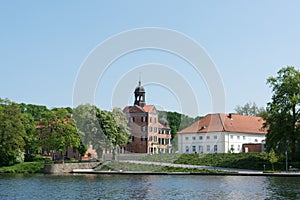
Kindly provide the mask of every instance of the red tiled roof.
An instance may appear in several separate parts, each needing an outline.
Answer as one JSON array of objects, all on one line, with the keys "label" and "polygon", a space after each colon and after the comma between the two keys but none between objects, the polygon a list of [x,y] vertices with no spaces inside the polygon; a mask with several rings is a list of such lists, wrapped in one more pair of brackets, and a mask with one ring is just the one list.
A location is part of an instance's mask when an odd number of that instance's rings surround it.
[{"label": "red tiled roof", "polygon": [[154,105],[146,105],[143,107],[142,107],[138,105],[133,105],[135,106],[126,106],[123,110],[123,112],[131,112],[129,113],[134,112],[148,112],[152,110],[154,107],[155,109]]},{"label": "red tiled roof", "polygon": [[145,105],[143,108],[145,112],[148,112],[154,108],[154,106],[152,105]]},{"label": "red tiled roof", "polygon": [[179,134],[190,133],[196,133],[219,132],[231,132],[246,133],[267,134],[267,130],[262,129],[264,121],[261,117],[250,116],[246,116],[234,114],[231,114],[231,118],[226,114],[209,114],[205,116],[205,117],[194,123],[188,127],[178,132]]}]

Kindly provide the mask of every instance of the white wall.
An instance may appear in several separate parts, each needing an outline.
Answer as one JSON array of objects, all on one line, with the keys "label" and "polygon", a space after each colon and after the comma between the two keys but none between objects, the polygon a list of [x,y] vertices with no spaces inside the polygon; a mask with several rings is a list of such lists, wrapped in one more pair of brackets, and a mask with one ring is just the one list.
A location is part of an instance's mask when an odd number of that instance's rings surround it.
[{"label": "white wall", "polygon": [[[212,132],[208,133],[198,133],[178,134],[178,147],[179,153],[215,153],[215,146],[218,153],[227,153],[230,149],[233,144],[234,152],[239,153],[237,152],[242,152],[242,145],[245,143],[260,143],[265,139],[265,135],[255,134],[238,133],[220,132]],[[199,149],[200,145],[202,149]]]}]

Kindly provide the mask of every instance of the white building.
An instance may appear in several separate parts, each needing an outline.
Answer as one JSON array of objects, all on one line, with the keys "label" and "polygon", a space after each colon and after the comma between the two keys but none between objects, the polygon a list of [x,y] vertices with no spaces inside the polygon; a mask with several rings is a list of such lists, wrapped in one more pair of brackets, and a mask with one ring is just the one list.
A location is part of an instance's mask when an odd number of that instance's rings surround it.
[{"label": "white building", "polygon": [[[215,153],[213,152],[222,153],[234,152],[236,153],[240,152],[261,151],[263,150],[263,145],[265,141],[265,136],[268,132],[262,128],[264,121],[261,117],[237,115],[238,114],[208,114],[203,118],[196,122],[190,126],[178,132],[178,147],[179,153]],[[253,148],[251,147],[257,146],[261,147],[260,150]]]}]

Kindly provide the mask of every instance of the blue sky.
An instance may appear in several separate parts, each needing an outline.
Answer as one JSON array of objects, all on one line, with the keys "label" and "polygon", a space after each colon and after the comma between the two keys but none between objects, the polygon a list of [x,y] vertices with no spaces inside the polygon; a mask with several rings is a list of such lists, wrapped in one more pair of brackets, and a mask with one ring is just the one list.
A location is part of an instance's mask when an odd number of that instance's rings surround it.
[{"label": "blue sky", "polygon": [[[174,30],[186,35],[194,40],[205,49],[221,75],[225,90],[226,100],[226,112],[233,112],[236,105],[243,105],[250,100],[260,106],[265,106],[271,96],[270,88],[266,84],[267,77],[274,76],[279,69],[288,65],[300,67],[300,22],[299,1],[232,1],[227,1],[125,1],[55,1],[1,1],[0,6],[0,68],[0,98],[8,98],[17,102],[21,102],[46,105],[52,107],[72,106],[73,91],[77,76],[84,61],[97,46],[108,38],[121,32],[133,29],[147,27],[158,27]],[[195,108],[195,113],[184,113],[193,116],[212,113],[211,96],[203,77],[196,75],[191,66],[180,58],[169,53],[155,50],[143,50],[124,55],[114,62],[100,79],[95,96],[95,104],[103,109],[109,109],[113,106],[122,107],[126,104],[113,105],[112,98],[114,91],[119,81],[131,70],[140,65],[147,63],[160,63],[168,66],[184,76],[191,87],[197,100],[199,108]],[[162,110],[183,111],[180,107],[180,99],[165,86],[149,82],[145,84],[147,103],[156,105]],[[126,97],[127,104],[131,104],[133,100],[131,94],[135,88],[131,88]],[[149,77],[141,70],[142,78],[149,81]],[[136,85],[140,73],[136,72]]]}]

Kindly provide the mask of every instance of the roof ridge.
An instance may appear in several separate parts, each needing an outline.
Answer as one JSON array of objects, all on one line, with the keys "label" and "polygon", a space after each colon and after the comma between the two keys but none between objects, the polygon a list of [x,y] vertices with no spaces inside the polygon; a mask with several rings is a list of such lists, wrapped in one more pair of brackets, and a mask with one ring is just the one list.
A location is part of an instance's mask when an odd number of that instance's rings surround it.
[{"label": "roof ridge", "polygon": [[[218,114],[218,115],[221,122],[222,128],[222,132],[225,132],[226,131],[225,126],[225,120],[226,120],[224,117],[224,124],[221,117],[221,113]],[[225,113],[225,115],[226,115],[226,114]]]}]

